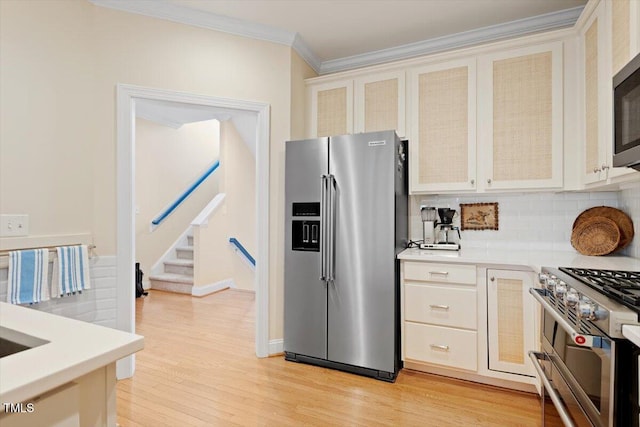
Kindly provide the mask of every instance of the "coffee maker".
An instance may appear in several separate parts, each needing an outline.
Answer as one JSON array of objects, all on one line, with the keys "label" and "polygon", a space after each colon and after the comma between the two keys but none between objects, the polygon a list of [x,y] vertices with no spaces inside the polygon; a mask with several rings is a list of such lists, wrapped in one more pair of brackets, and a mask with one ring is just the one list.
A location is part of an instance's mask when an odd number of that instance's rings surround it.
[{"label": "coffee maker", "polygon": [[459,250],[460,246],[459,243],[450,240],[450,233],[456,231],[460,240],[460,234],[459,227],[453,225],[453,219],[457,213],[454,209],[446,208],[437,208],[437,214],[439,218],[439,223],[435,216],[436,208],[423,206],[421,208],[421,215],[423,223],[423,243],[419,244],[420,249]]},{"label": "coffee maker", "polygon": [[436,241],[437,212],[435,207],[421,206],[421,215],[423,226],[423,243],[428,244],[434,244]]}]

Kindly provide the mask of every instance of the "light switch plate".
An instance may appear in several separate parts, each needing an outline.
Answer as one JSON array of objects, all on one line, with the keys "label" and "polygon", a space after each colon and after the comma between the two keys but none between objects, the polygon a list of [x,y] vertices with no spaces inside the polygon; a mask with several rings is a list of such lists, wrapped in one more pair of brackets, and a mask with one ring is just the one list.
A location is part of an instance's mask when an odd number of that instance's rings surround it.
[{"label": "light switch plate", "polygon": [[2,214],[0,217],[0,237],[9,237],[28,236],[29,232],[29,216],[25,214]]}]

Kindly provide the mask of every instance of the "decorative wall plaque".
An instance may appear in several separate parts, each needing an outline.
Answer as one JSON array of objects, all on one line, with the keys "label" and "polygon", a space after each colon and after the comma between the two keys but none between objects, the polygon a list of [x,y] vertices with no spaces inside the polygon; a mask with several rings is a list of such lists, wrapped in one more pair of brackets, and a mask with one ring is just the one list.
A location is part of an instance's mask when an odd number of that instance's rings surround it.
[{"label": "decorative wall plaque", "polygon": [[484,203],[460,204],[461,212],[461,230],[499,230],[498,202],[493,203]]}]

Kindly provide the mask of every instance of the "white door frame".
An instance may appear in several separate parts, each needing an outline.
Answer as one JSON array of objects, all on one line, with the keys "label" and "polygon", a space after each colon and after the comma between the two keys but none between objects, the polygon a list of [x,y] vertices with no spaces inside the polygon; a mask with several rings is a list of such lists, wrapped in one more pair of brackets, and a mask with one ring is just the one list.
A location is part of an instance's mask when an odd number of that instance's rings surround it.
[{"label": "white door frame", "polygon": [[[117,329],[129,332],[135,332],[135,280],[134,275],[135,253],[135,241],[134,237],[135,225],[135,99],[143,99],[169,101],[257,113],[256,140],[256,214],[257,250],[255,276],[256,311],[255,328],[257,357],[267,357],[269,353],[268,331],[269,319],[268,280],[269,274],[269,163],[270,119],[269,104],[257,102],[222,98],[122,84],[117,84],[117,91],[117,285]],[[132,377],[134,370],[134,357],[130,356],[119,361],[117,365],[117,378]]]}]

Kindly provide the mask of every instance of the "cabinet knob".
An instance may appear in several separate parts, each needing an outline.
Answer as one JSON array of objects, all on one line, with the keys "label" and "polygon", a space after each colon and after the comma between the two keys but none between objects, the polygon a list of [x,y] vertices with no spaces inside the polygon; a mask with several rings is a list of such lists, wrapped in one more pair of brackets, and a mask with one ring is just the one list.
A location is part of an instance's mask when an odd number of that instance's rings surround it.
[{"label": "cabinet knob", "polygon": [[595,173],[599,173],[601,170],[602,169],[595,167],[597,168],[594,168],[593,172]]},{"label": "cabinet knob", "polygon": [[491,184],[492,182],[493,181],[489,178],[488,180],[487,178],[487,184]]},{"label": "cabinet knob", "polygon": [[490,277],[490,281],[493,282],[495,281],[495,277]]},{"label": "cabinet knob", "polygon": [[609,168],[609,166],[605,164],[604,163],[601,167],[601,170],[604,171],[608,170]]},{"label": "cabinet knob", "polygon": [[471,185],[475,185],[475,179],[471,179],[470,181]]}]

